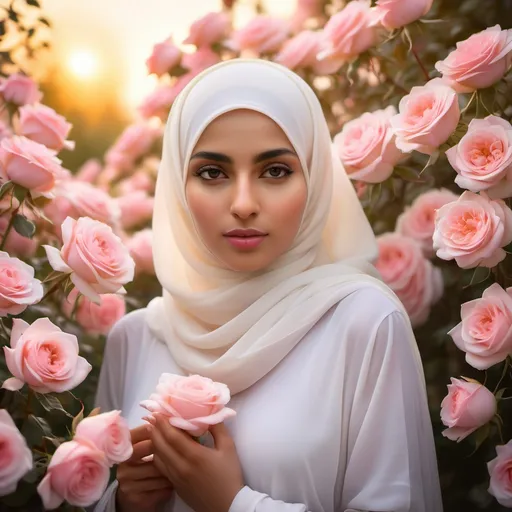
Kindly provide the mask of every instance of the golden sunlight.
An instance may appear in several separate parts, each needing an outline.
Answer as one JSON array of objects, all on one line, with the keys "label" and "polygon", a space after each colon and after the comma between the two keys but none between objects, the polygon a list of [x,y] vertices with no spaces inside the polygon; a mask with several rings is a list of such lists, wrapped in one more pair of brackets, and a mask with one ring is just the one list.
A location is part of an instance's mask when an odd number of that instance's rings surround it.
[{"label": "golden sunlight", "polygon": [[83,79],[87,79],[93,77],[98,72],[98,58],[94,53],[88,50],[75,50],[70,53],[67,60],[67,66],[72,73],[78,78]]}]

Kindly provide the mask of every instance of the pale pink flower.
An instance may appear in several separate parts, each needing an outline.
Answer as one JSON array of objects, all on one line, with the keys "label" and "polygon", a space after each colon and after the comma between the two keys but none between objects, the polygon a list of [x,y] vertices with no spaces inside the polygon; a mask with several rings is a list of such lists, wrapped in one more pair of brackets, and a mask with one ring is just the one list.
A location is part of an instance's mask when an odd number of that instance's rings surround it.
[{"label": "pale pink flower", "polygon": [[11,390],[21,389],[25,383],[39,393],[62,392],[71,390],[83,382],[93,367],[83,357],[79,356],[79,348],[76,336],[64,332],[47,318],[39,318],[30,325],[19,318],[14,318],[10,341],[10,347],[4,347],[5,358],[8,369],[14,377],[7,379],[1,387]]},{"label": "pale pink flower", "polygon": [[475,192],[492,189],[496,192],[493,197],[500,197],[500,189],[504,189],[501,184],[508,176],[512,181],[512,125],[507,121],[499,117],[491,115],[483,119],[472,119],[467,132],[457,145],[447,150],[446,154],[449,161],[458,174],[455,181],[460,187]]},{"label": "pale pink flower", "polygon": [[512,61],[512,29],[502,30],[499,24],[470,36],[468,39],[457,43],[455,50],[450,53],[446,59],[435,64],[435,68],[443,75],[443,79],[458,92],[469,92],[491,86],[503,77],[510,68]]},{"label": "pale pink flower", "polygon": [[418,326],[426,322],[430,314],[431,306],[441,298],[443,291],[443,282],[440,269],[433,266],[431,262],[424,257],[419,246],[414,240],[395,233],[386,233],[377,238],[379,253],[375,266],[382,276],[384,281],[397,295],[403,304],[414,327]]},{"label": "pale pink flower", "polygon": [[0,119],[0,141],[4,139],[4,138],[8,138],[12,136],[12,131],[10,127],[4,122]]},{"label": "pale pink flower", "polygon": [[118,183],[117,189],[120,194],[124,196],[137,191],[141,191],[152,194],[154,193],[155,185],[155,181],[144,168],[137,171],[130,177],[125,179]]},{"label": "pale pink flower", "polygon": [[343,61],[349,61],[354,59],[363,52],[376,45],[378,41],[378,29],[373,24],[375,16],[370,6],[370,1],[366,0],[355,0],[348,3],[343,9],[332,16],[324,27],[322,47],[318,57],[321,60],[325,58],[337,58]]},{"label": "pale pink flower", "polygon": [[137,190],[124,196],[119,197],[115,200],[121,213],[121,224],[124,229],[129,229],[146,223],[152,218],[154,203],[154,197],[150,196],[142,190]]},{"label": "pale pink flower", "polygon": [[25,439],[15,424],[8,412],[4,409],[0,409],[0,496],[8,495],[16,491],[17,485],[20,479],[33,468],[32,452],[28,447]]},{"label": "pale pink flower", "polygon": [[149,74],[156,74],[157,76],[161,76],[169,71],[180,63],[182,53],[180,49],[175,45],[172,37],[170,37],[162,42],[155,45],[152,52],[151,56],[146,60],[146,64]]},{"label": "pale pink flower", "polygon": [[79,291],[95,302],[100,304],[100,293],[125,293],[123,285],[133,280],[135,264],[128,251],[118,236],[114,234],[111,227],[98,221],[83,216],[77,220],[68,217],[63,223],[62,228],[63,245],[61,250],[47,245],[43,246],[46,251],[49,263],[56,272],[70,273],[70,278]]},{"label": "pale pink flower", "polygon": [[408,95],[404,96],[399,102],[399,113],[390,119],[391,125],[396,135],[396,143],[398,148],[405,152],[417,151],[426,154],[431,155],[447,140],[457,127],[460,117],[460,111],[456,92],[444,83],[439,77],[430,81],[426,85],[413,87]]},{"label": "pale pink flower", "polygon": [[455,260],[460,268],[473,268],[478,266],[489,267],[494,267],[505,258],[506,254],[503,247],[512,242],[512,212],[502,200],[491,200],[483,191],[480,195],[470,192],[464,192],[457,201],[446,204],[437,211],[433,238],[434,248],[438,257],[445,260]]},{"label": "pale pink flower", "polygon": [[107,166],[124,170],[128,170],[134,165],[135,161],[149,151],[154,142],[161,134],[161,129],[144,122],[139,122],[128,126],[117,139],[106,155],[105,159]]},{"label": "pale pink flower", "polygon": [[512,354],[512,288],[503,289],[498,283],[494,283],[484,291],[482,297],[462,304],[461,309],[461,322],[449,332],[458,348],[466,352],[466,362],[479,370],[483,370],[506,359],[507,355]]},{"label": "pale pink flower", "polygon": [[379,183],[390,177],[396,164],[404,159],[404,154],[396,147],[394,134],[391,128],[390,119],[396,112],[394,107],[390,106],[385,109],[365,114],[356,119],[347,122],[340,133],[334,137],[334,149],[342,162],[347,173],[351,179],[372,183]]},{"label": "pale pink flower", "polygon": [[259,55],[273,52],[278,50],[287,38],[290,30],[289,24],[283,20],[265,15],[258,15],[252,19],[249,23],[234,33],[232,39],[232,44],[236,49],[254,57]]},{"label": "pale pink flower", "polygon": [[51,108],[41,104],[35,104],[22,106],[19,111],[19,118],[16,124],[16,132],[51,149],[58,151],[64,148],[70,150],[74,149],[75,143],[66,139],[72,127],[63,116],[59,115]]},{"label": "pale pink flower", "polygon": [[220,62],[220,58],[218,54],[209,47],[202,47],[191,53],[187,53],[183,55],[182,63],[183,67],[190,70],[190,72],[180,77],[176,83],[177,89],[179,93],[191,79],[198,74],[210,67]]},{"label": "pale pink flower", "polygon": [[198,437],[205,433],[210,426],[223,422],[237,414],[231,409],[225,407],[230,399],[230,391],[226,385],[198,375],[183,376],[165,373],[160,376],[155,393],[152,393],[149,399],[141,402],[141,406],[153,413],[159,413],[169,417],[169,423],[175,427],[188,431],[192,435]]},{"label": "pale pink flower", "polygon": [[417,241],[420,245],[425,256],[430,257],[434,256],[435,252],[433,248],[433,236],[435,225],[435,219],[437,210],[446,204],[457,200],[459,196],[447,189],[434,189],[426,192],[417,197],[410,206],[406,207],[403,213],[400,214],[397,220],[396,231],[401,234]]},{"label": "pale pink flower", "polygon": [[[77,322],[87,333],[95,335],[99,334],[103,335],[107,335],[114,324],[124,316],[126,312],[126,306],[124,298],[115,294],[101,294],[101,304],[96,304],[84,296],[80,296],[76,312],[75,318]],[[70,293],[68,297],[62,302],[62,309],[67,316],[71,317],[78,295],[78,291],[75,287]]]},{"label": "pale pink flower", "polygon": [[75,176],[76,180],[94,183],[100,174],[102,170],[102,166],[99,160],[95,159],[89,159],[79,168]]},{"label": "pale pink flower", "polygon": [[231,23],[227,13],[223,12],[211,12],[197,20],[191,25],[188,37],[184,40],[184,44],[192,44],[199,48],[200,47],[210,46],[224,39],[227,35],[229,31]]},{"label": "pale pink flower", "polygon": [[6,78],[0,79],[0,94],[5,102],[12,103],[19,106],[27,104],[32,104],[38,102],[42,99],[42,94],[39,90],[37,85],[30,77],[20,74],[13,74]]},{"label": "pale pink flower", "polygon": [[119,464],[130,458],[133,452],[130,430],[126,421],[121,415],[121,411],[116,410],[84,418],[78,425],[75,433],[74,440],[79,442],[84,439],[93,443],[100,450],[104,453],[110,465]]},{"label": "pale pink flower", "polygon": [[137,232],[128,240],[126,244],[135,262],[135,269],[137,273],[145,273],[151,275],[155,274],[152,245],[153,243],[153,234],[151,229],[147,228]]},{"label": "pale pink flower", "polygon": [[42,500],[45,510],[52,510],[59,507],[64,501],[74,506],[81,507],[86,507],[98,501],[104,493],[108,484],[110,473],[108,461],[104,453],[91,442],[85,440],[73,441],[61,443],[53,455],[44,477],[36,489]]},{"label": "pale pink flower", "polygon": [[19,259],[12,257],[6,252],[0,251],[0,316],[13,315],[17,315],[21,313],[30,305],[38,303],[41,299],[43,295],[43,288],[40,280],[34,277],[34,268],[28,265]]},{"label": "pale pink flower", "polygon": [[144,119],[149,119],[153,117],[157,117],[164,121],[167,118],[171,107],[176,97],[182,89],[181,84],[183,83],[179,80],[172,85],[168,85],[166,84],[160,85],[151,93],[147,96],[138,108],[139,112]]},{"label": "pale pink flower", "polygon": [[323,0],[297,0],[296,5],[295,11],[292,16],[291,24],[294,30],[295,31],[299,31],[304,25],[307,20],[321,16],[323,12]]},{"label": "pale pink flower", "polygon": [[512,440],[506,444],[496,447],[497,456],[487,464],[488,470],[490,477],[490,485],[488,491],[491,495],[495,497],[499,504],[508,508],[512,508]]},{"label": "pale pink flower", "polygon": [[61,160],[56,157],[56,152],[39,143],[22,136],[15,136],[3,139],[0,143],[0,165],[7,178],[17,184],[29,190],[33,198],[41,196],[53,198],[52,192],[57,180],[63,176],[64,170],[61,166]]},{"label": "pale pink flower", "polygon": [[343,60],[339,59],[331,59],[327,58],[321,61],[317,59],[322,39],[322,33],[308,30],[305,30],[285,42],[281,50],[275,58],[276,62],[291,69],[308,68],[318,75],[324,75],[336,72],[343,65]]},{"label": "pale pink flower", "polygon": [[377,17],[377,22],[381,24],[387,29],[392,30],[409,24],[426,15],[430,10],[434,0],[378,0],[374,9]]},{"label": "pale pink flower", "polygon": [[441,404],[441,420],[444,425],[448,427],[441,434],[451,440],[459,442],[468,436],[476,430],[490,421],[496,413],[497,407],[496,400],[493,394],[484,386],[480,383],[471,379],[461,379],[451,378],[451,383],[448,387],[448,394],[443,400]]}]

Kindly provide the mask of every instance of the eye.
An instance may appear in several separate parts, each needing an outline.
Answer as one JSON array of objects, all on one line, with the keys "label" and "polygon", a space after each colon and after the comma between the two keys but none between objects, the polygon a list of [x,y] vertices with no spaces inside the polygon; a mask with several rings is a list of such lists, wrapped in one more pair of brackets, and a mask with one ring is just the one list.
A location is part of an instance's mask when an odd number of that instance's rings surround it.
[{"label": "eye", "polygon": [[204,180],[208,181],[217,180],[223,175],[225,176],[221,169],[213,166],[207,166],[201,168],[194,173],[194,175],[199,177]]},{"label": "eye", "polygon": [[292,174],[294,172],[290,168],[284,165],[275,165],[275,164],[266,168],[266,169],[263,175],[265,177],[269,177],[275,179],[279,179],[284,178]]}]

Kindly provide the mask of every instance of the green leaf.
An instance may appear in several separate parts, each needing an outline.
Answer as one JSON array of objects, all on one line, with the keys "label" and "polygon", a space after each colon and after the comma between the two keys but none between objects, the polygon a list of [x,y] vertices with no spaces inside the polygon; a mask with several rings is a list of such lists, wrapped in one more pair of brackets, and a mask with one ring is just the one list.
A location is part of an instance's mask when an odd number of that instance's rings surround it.
[{"label": "green leaf", "polygon": [[16,214],[14,218],[13,226],[16,231],[21,235],[27,238],[31,239],[35,233],[36,229],[35,224],[24,216],[20,214]]},{"label": "green leaf", "polygon": [[394,173],[398,176],[406,181],[418,181],[419,176],[417,172],[413,169],[409,167],[398,166],[394,168]]},{"label": "green leaf", "polygon": [[6,193],[10,191],[13,188],[14,184],[10,181],[6,181],[8,182],[3,183],[1,187],[0,188],[0,199],[4,197]]},{"label": "green leaf", "polygon": [[74,417],[64,409],[61,403],[57,397],[53,395],[49,394],[44,394],[42,395],[38,395],[41,404],[44,409],[49,412],[56,410],[60,412],[65,414],[69,419]]},{"label": "green leaf", "polygon": [[8,10],[8,15],[11,20],[17,23],[19,21],[18,14],[14,9],[10,8]]},{"label": "green leaf", "polygon": [[38,0],[26,0],[27,5],[36,7],[40,8],[40,4],[39,4]]},{"label": "green leaf", "polygon": [[489,422],[476,431],[473,437],[475,442],[475,446],[474,450],[472,454],[476,452],[484,442],[487,438],[489,435],[491,430],[491,426]]},{"label": "green leaf", "polygon": [[5,22],[6,21],[2,20],[0,22],[0,37],[4,36],[6,32],[5,29]]},{"label": "green leaf", "polygon": [[49,27],[51,26],[50,22],[48,21],[49,20],[43,17],[40,17],[39,20],[40,22]]},{"label": "green leaf", "polygon": [[82,421],[84,417],[84,406],[82,405],[80,412],[73,418],[72,425],[72,432],[74,436],[76,429],[81,420]]}]

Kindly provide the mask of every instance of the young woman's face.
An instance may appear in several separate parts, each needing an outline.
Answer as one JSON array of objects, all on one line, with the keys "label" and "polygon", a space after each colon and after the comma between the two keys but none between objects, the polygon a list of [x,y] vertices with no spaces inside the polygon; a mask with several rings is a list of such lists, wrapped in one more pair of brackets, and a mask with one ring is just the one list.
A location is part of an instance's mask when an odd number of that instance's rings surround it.
[{"label": "young woman's face", "polygon": [[237,271],[257,271],[266,268],[290,248],[299,229],[307,198],[307,187],[299,159],[286,135],[276,123],[264,115],[250,110],[236,110],[217,117],[204,131],[194,149],[189,163],[186,185],[186,196],[195,224],[204,243],[215,256],[230,269]]}]

